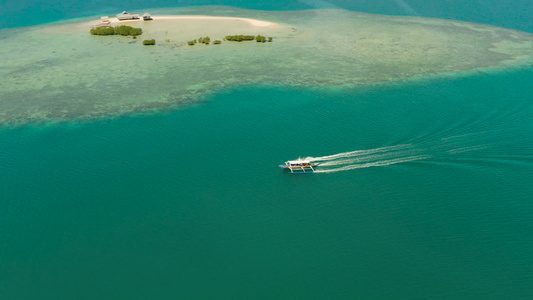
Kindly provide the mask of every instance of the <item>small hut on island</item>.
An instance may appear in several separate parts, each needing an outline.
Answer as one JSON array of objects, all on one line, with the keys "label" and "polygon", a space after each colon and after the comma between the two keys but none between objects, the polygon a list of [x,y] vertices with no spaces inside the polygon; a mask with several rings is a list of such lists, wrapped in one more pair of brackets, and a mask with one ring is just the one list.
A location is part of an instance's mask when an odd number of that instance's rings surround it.
[{"label": "small hut on island", "polygon": [[148,21],[153,20],[150,14],[146,13],[145,12],[142,16],[142,17],[144,21]]}]

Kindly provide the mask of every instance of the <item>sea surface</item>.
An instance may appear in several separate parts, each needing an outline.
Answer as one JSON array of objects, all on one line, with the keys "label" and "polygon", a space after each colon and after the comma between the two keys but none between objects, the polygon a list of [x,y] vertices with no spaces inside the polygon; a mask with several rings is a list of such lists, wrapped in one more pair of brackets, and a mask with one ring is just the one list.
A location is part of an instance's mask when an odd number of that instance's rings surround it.
[{"label": "sea surface", "polygon": [[[88,121],[38,124],[0,128],[0,299],[532,299],[533,290],[533,68],[527,66],[488,72],[476,72],[444,78],[437,77],[361,89],[308,89],[271,86],[243,86],[221,91],[202,101],[177,110]],[[427,16],[469,21],[533,32],[531,1],[485,1],[467,5],[462,1],[447,1],[438,5],[415,0],[379,1],[294,1],[273,2],[225,1],[178,2],[178,6],[216,4],[266,10],[295,10],[333,6],[372,13]],[[1,27],[25,26],[94,14],[177,5],[172,1],[154,1],[110,4],[106,2],[46,1],[0,2]],[[299,157],[312,157],[323,164],[315,174],[289,174],[276,167],[280,162]]]}]

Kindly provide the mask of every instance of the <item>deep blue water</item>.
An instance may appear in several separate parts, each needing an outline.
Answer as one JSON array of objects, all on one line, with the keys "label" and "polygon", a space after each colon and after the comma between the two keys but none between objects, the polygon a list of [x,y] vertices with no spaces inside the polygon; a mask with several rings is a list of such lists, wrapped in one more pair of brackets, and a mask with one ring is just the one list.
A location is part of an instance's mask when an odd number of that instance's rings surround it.
[{"label": "deep blue water", "polygon": [[[533,285],[533,138],[533,69],[525,68],[493,74],[481,73],[467,77],[439,79],[360,90],[309,90],[268,87],[244,87],[220,92],[206,102],[177,111],[81,123],[76,122],[0,129],[0,299],[329,299],[530,299]],[[483,22],[518,29],[532,29],[525,17],[529,3],[514,3],[496,11],[488,10],[487,2],[479,3],[480,10],[463,11],[466,4],[446,2],[448,11],[430,5],[405,1],[420,15],[437,12],[451,18],[471,17],[470,22],[486,11]],[[50,5],[1,2],[11,12],[18,10],[44,18],[14,19],[32,24],[111,10],[106,4]],[[321,157],[359,150],[320,169],[326,173],[293,175],[282,172],[276,164],[299,155]],[[334,4],[343,7],[383,13],[403,13],[395,1],[352,4],[347,1]],[[297,2],[256,3],[222,3],[249,8],[270,9],[299,9],[305,6]],[[145,7],[165,6],[168,2],[144,2]]]}]

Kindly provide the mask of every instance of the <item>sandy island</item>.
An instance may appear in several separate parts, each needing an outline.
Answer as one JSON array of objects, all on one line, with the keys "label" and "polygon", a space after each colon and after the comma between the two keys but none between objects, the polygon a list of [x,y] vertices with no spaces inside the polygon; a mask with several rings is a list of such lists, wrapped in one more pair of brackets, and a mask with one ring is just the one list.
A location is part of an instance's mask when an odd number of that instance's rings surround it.
[{"label": "sandy island", "polygon": [[[175,15],[171,15],[169,16],[152,16],[152,21],[173,20],[205,20],[210,21],[214,20],[235,21],[243,21],[248,23],[253,26],[260,27],[267,27],[277,25],[271,22],[254,19],[246,18],[231,17],[213,16],[197,16]],[[113,26],[118,25],[122,23],[141,22],[145,22],[139,19],[135,20],[126,20],[120,21],[116,18],[109,18],[109,20]]]},{"label": "sandy island", "polygon": [[[91,36],[88,29],[99,22],[99,17],[0,31],[3,46],[0,51],[0,123],[23,123],[47,120],[61,120],[98,117],[186,105],[201,100],[214,91],[244,84],[271,84],[288,86],[357,88],[430,76],[449,76],[484,70],[533,64],[533,35],[523,32],[478,24],[436,19],[372,15],[333,9],[302,11],[268,12],[222,7],[195,7],[160,11],[155,13],[152,21],[124,21],[112,20],[112,25],[125,24],[143,28],[143,35],[136,38],[117,36]],[[273,43],[239,42],[223,41],[221,45],[202,45],[188,46],[187,41],[207,36],[214,40],[237,34],[270,36],[274,38]],[[156,46],[142,46],[143,39],[156,39]]]}]

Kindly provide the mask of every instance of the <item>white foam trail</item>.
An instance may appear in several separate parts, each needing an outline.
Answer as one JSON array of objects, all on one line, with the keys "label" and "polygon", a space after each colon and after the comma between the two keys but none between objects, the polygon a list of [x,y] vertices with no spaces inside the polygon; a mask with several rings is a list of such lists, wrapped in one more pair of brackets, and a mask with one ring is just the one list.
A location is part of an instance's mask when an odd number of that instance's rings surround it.
[{"label": "white foam trail", "polygon": [[357,164],[348,165],[343,167],[332,169],[318,170],[314,173],[330,173],[334,172],[345,171],[362,168],[376,167],[409,162],[431,158],[433,156],[427,155],[420,155],[414,156],[409,157],[392,159],[388,160],[374,162]]},{"label": "white foam trail", "polygon": [[391,146],[386,147],[364,150],[359,150],[341,153],[333,155],[317,157],[307,157],[306,160],[318,161],[335,160],[341,158],[346,158],[365,155],[382,152],[385,152],[397,150],[409,148],[414,146],[411,144],[401,144],[403,145]]},{"label": "white foam trail", "polygon": [[395,158],[412,156],[416,154],[420,154],[420,153],[425,151],[427,149],[410,149],[403,151],[397,151],[382,153],[363,155],[353,158],[346,158],[328,161],[320,164],[322,166],[332,166],[345,165],[364,162],[371,162],[391,159]]},{"label": "white foam trail", "polygon": [[468,133],[456,135],[435,140],[424,141],[416,144],[403,144],[370,149],[350,151],[336,154],[316,157],[308,157],[305,159],[319,163],[316,173],[327,173],[345,171],[362,168],[385,166],[435,158],[443,159],[451,155],[460,155],[461,153],[482,150],[491,147],[493,144],[480,143],[480,138],[484,137],[484,133]]},{"label": "white foam trail", "polygon": [[421,155],[429,149],[425,148],[416,148],[411,144],[402,144],[400,145],[383,147],[372,149],[351,151],[332,155],[317,157],[309,157],[306,159],[316,162],[320,162],[318,173],[324,173],[344,171],[360,168],[363,168],[377,166],[382,166],[430,158],[430,155]]}]

